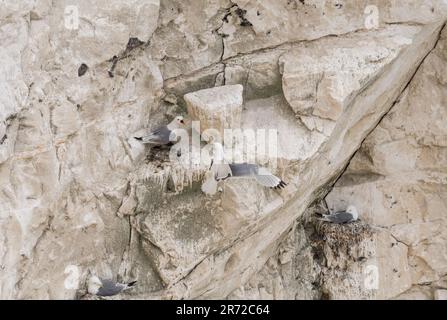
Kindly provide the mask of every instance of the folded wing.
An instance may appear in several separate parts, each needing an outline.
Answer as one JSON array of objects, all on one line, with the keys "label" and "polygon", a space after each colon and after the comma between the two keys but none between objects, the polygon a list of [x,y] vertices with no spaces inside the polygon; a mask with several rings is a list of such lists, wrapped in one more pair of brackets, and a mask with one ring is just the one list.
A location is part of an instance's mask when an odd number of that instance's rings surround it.
[{"label": "folded wing", "polygon": [[153,131],[147,135],[145,136],[139,137],[135,137],[135,138],[143,143],[157,145],[163,145],[171,143],[169,137],[170,139],[171,130],[168,129],[167,126],[163,126]]},{"label": "folded wing", "polygon": [[98,296],[111,296],[115,295],[119,293],[125,288],[126,288],[126,285],[114,282],[114,281],[106,279],[101,279],[102,285],[99,289],[97,293]]},{"label": "folded wing", "polygon": [[324,216],[324,220],[327,221],[339,224],[347,223],[353,221],[354,219],[353,215],[350,213],[342,211],[343,212],[337,212],[333,214]]}]

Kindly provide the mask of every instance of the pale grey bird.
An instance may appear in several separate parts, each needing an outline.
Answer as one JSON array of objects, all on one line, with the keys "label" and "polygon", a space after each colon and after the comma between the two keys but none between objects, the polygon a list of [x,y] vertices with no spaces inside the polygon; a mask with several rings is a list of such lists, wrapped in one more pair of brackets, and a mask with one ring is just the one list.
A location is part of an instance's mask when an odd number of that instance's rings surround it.
[{"label": "pale grey bird", "polygon": [[182,116],[176,116],[168,125],[162,126],[154,130],[147,135],[140,137],[134,137],[135,139],[140,141],[143,143],[152,145],[156,146],[167,145],[171,143],[170,137],[173,130],[182,128],[185,124],[184,117]]},{"label": "pale grey bird", "polygon": [[[284,188],[287,184],[279,178],[271,173],[267,168],[261,167],[255,164],[244,163],[236,164],[230,164],[224,163],[224,154],[222,145],[219,143],[214,143],[214,153],[212,161],[211,160],[210,170],[213,174],[212,177],[216,182],[225,180],[231,177],[239,177],[255,179],[260,185],[275,189],[280,188],[278,189]],[[206,193],[214,193],[215,185],[210,183],[209,181],[206,181],[202,186],[202,190]]]},{"label": "pale grey bird", "polygon": [[101,279],[96,276],[90,276],[87,287],[88,293],[99,296],[111,296],[115,295],[132,287],[136,284],[137,281],[133,281],[128,283],[119,283],[109,279]]},{"label": "pale grey bird", "polygon": [[358,219],[358,213],[356,207],[352,205],[349,205],[345,211],[340,211],[333,213],[327,214],[323,214],[323,217],[318,220],[339,224],[343,224],[355,221]]}]

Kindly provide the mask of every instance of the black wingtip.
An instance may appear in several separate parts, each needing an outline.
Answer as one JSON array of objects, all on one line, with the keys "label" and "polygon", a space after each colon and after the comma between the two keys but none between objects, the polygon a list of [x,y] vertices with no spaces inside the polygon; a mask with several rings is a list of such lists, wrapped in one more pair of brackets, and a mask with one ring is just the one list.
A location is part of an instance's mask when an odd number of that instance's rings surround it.
[{"label": "black wingtip", "polygon": [[278,184],[279,185],[275,186],[275,190],[276,188],[280,189],[284,189],[285,187],[286,185],[287,187],[287,183],[285,183],[285,182],[281,180]]},{"label": "black wingtip", "polygon": [[133,138],[139,141],[142,141],[143,138],[141,137],[135,137]]},{"label": "black wingtip", "polygon": [[137,282],[138,281],[134,281],[130,282],[126,285],[128,285],[128,287],[133,287]]}]

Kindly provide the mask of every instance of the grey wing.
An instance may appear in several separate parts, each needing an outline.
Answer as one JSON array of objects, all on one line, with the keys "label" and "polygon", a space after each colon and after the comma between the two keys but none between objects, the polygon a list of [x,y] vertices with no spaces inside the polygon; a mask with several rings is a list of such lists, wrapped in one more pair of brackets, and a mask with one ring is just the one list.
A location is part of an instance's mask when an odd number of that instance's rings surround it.
[{"label": "grey wing", "polygon": [[171,142],[170,140],[170,136],[172,132],[172,131],[167,128],[167,126],[165,126],[161,128],[157,131],[157,136],[159,136],[161,141],[164,143],[162,144],[167,144]]},{"label": "grey wing", "polygon": [[263,186],[273,188],[284,188],[286,184],[279,178],[269,172],[266,168],[260,167],[255,164],[242,163],[240,164],[229,164],[232,171],[232,176],[237,177],[245,177],[250,176],[255,178],[257,182]]},{"label": "grey wing", "polygon": [[117,294],[121,292],[126,286],[122,284],[114,282],[115,281],[109,280],[102,280],[101,278],[102,285],[99,289],[97,293],[98,296],[112,296]]},{"label": "grey wing", "polygon": [[284,188],[286,184],[280,179],[277,177],[273,175],[259,175],[255,176],[257,182],[263,186],[271,188]]},{"label": "grey wing", "polygon": [[279,178],[271,173],[268,169],[262,167],[260,168],[259,168],[256,176],[255,177],[257,182],[263,186],[271,188],[284,188],[287,184]]},{"label": "grey wing", "polygon": [[353,220],[353,215],[347,212],[343,211],[339,212],[332,214],[325,217],[332,222],[336,223],[341,224],[349,222]]},{"label": "grey wing", "polygon": [[258,166],[254,164],[242,163],[240,164],[231,164],[229,165],[233,176],[235,177],[246,176],[253,176],[257,174],[258,170]]},{"label": "grey wing", "polygon": [[169,137],[170,139],[171,130],[168,129],[167,126],[163,126],[151,132],[149,135],[141,137],[141,139],[143,143],[156,144],[163,145],[171,143]]}]

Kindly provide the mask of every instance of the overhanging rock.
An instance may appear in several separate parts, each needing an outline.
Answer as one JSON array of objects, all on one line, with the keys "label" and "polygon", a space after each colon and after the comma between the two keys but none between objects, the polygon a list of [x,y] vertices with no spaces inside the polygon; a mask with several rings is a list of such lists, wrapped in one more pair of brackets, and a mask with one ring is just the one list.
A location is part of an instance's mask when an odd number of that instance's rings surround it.
[{"label": "overhanging rock", "polygon": [[[314,152],[300,161],[288,160],[282,166],[291,186],[282,193],[273,193],[259,189],[248,182],[240,184],[228,182],[222,195],[211,199],[204,198],[199,189],[191,189],[188,193],[188,203],[182,202],[183,195],[172,196],[171,204],[167,204],[163,215],[156,214],[153,203],[150,207],[141,207],[140,226],[145,226],[141,233],[144,238],[148,238],[158,249],[148,251],[164,262],[157,267],[169,288],[165,295],[181,298],[215,298],[224,297],[247,280],[251,274],[260,268],[271,255],[282,235],[302,213],[315,198],[315,194],[326,185],[341,171],[364,138],[376,125],[383,115],[387,112],[414,74],[417,67],[434,46],[444,23],[440,22],[429,26],[413,28],[402,27],[402,35],[407,41],[395,43],[396,57],[380,68],[372,79],[355,92],[350,102],[343,109],[329,137],[323,139]],[[242,194],[245,194],[230,211],[222,210],[222,205],[231,194]],[[361,32],[352,40],[358,42],[358,36],[373,40],[372,32]],[[297,122],[297,127],[301,127],[304,133],[305,126]],[[284,112],[281,116],[288,117],[287,111]],[[142,197],[140,203],[144,203],[144,191]],[[308,138],[312,136],[312,132],[307,132]],[[256,199],[252,205],[250,199]],[[195,231],[190,233],[192,225]]]}]

